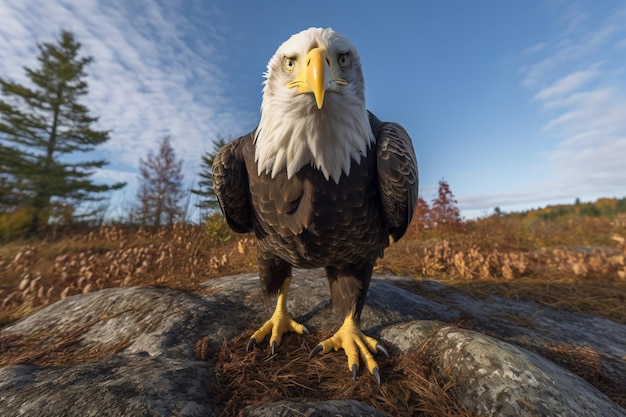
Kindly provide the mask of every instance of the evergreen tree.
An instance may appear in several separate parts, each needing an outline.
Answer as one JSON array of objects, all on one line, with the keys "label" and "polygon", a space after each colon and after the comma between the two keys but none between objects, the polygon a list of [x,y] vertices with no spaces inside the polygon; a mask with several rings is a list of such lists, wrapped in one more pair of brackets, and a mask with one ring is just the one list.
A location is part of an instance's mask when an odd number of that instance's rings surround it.
[{"label": "evergreen tree", "polygon": [[170,137],[166,135],[162,138],[157,155],[150,152],[146,161],[140,159],[140,185],[138,196],[140,205],[137,212],[138,217],[141,224],[151,226],[155,228],[161,225],[170,225],[183,217],[183,210],[180,205],[184,194],[182,184],[183,179],[182,170],[182,160],[176,160],[176,155],[170,143]]},{"label": "evergreen tree", "polygon": [[9,213],[16,207],[21,199],[16,189],[17,184],[17,180],[7,168],[10,162],[19,157],[19,153],[14,148],[3,146],[0,142],[0,214]]},{"label": "evergreen tree", "polygon": [[218,210],[219,206],[213,187],[213,180],[212,167],[215,156],[220,149],[229,142],[229,140],[219,135],[213,143],[212,150],[207,152],[202,156],[201,171],[199,174],[200,180],[198,183],[198,188],[190,190],[191,192],[201,197],[201,200],[195,206],[208,212]]},{"label": "evergreen tree", "polygon": [[82,152],[88,152],[109,139],[109,132],[96,130],[91,127],[99,118],[90,116],[88,108],[79,102],[88,92],[85,67],[92,62],[92,58],[79,56],[80,44],[70,32],[62,31],[56,43],[43,43],[38,45],[38,67],[34,69],[25,67],[26,74],[33,86],[26,86],[0,78],[2,97],[0,101],[0,163],[1,191],[0,202],[8,212],[26,206],[31,208],[33,213],[28,232],[33,233],[48,224],[53,206],[61,207],[64,212],[86,201],[101,200],[94,194],[124,187],[123,182],[112,186],[95,184],[89,178],[95,170],[104,166],[107,162],[103,160],[77,162],[75,157],[69,159],[62,156]]}]

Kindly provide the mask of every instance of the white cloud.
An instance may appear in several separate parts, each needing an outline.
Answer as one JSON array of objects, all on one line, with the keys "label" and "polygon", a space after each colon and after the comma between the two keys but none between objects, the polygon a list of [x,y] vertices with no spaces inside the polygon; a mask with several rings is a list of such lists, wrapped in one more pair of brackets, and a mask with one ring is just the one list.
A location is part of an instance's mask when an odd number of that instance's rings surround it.
[{"label": "white cloud", "polygon": [[531,56],[541,52],[542,51],[548,46],[545,42],[541,42],[525,49],[522,53],[522,55],[529,56]]},{"label": "white cloud", "polygon": [[547,140],[553,143],[551,149],[541,155],[546,164],[546,182],[541,186],[559,198],[565,195],[583,197],[592,195],[621,196],[626,195],[626,162],[626,124],[623,119],[626,112],[626,86],[624,75],[626,64],[620,44],[626,34],[622,19],[626,17],[626,6],[593,23],[577,8],[561,33],[552,40],[544,42],[544,47],[537,51],[532,61],[521,69],[522,85],[533,93],[533,102],[540,104],[546,119],[539,133]]},{"label": "white cloud", "polygon": [[596,77],[599,73],[595,70],[586,70],[572,73],[558,80],[548,87],[541,90],[535,94],[534,99],[543,101],[562,97],[586,84],[589,81]]},{"label": "white cloud", "polygon": [[149,150],[155,150],[163,134],[170,134],[178,157],[184,159],[185,181],[191,180],[203,152],[211,148],[211,141],[217,136],[243,131],[241,125],[249,125],[258,115],[238,111],[224,88],[227,78],[220,68],[220,51],[227,43],[218,27],[210,27],[211,22],[219,21],[219,12],[205,1],[185,2],[186,13],[181,13],[176,2],[160,2],[156,0],[142,2],[82,0],[39,0],[23,1],[0,0],[0,76],[28,84],[22,66],[36,67],[36,43],[54,42],[62,28],[72,31],[83,46],[81,54],[94,56],[94,63],[87,67],[89,92],[84,102],[95,116],[99,116],[98,128],[112,130],[111,140],[99,147],[103,157],[121,168],[115,173],[103,171],[96,177],[128,181],[136,176],[139,159],[147,156]]}]

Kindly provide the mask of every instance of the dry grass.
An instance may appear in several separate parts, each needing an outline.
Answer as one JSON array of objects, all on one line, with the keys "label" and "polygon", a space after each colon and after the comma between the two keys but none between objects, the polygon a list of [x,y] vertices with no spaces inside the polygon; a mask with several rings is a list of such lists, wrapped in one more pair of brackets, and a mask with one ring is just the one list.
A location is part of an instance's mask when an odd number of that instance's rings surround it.
[{"label": "dry grass", "polygon": [[94,345],[81,343],[82,336],[91,327],[107,317],[95,317],[89,322],[69,332],[58,332],[54,325],[47,329],[26,335],[22,334],[18,336],[10,335],[0,335],[0,366],[26,363],[41,366],[65,366],[86,361],[86,360],[102,358],[114,354],[125,347],[128,341],[122,340],[109,346],[102,344]]},{"label": "dry grass", "polygon": [[178,225],[153,231],[145,229],[114,227],[104,227],[92,230],[87,233],[74,233],[62,239],[13,243],[0,247],[0,326],[67,296],[111,287],[130,286],[160,286],[194,291],[198,284],[210,278],[233,273],[250,272],[256,268],[256,255],[254,241],[245,237],[228,245],[222,245],[215,241],[200,227],[188,225]]},{"label": "dry grass", "polygon": [[[413,224],[404,239],[388,248],[383,259],[378,262],[377,271],[418,278],[428,277],[462,289],[478,296],[498,295],[507,298],[536,301],[548,306],[593,314],[626,324],[626,277],[625,248],[622,236],[626,236],[626,219],[618,217],[612,219],[582,218],[555,225],[549,223],[528,227],[505,218],[489,218],[479,222],[470,222],[458,233],[433,230],[417,231],[417,226]],[[201,281],[214,277],[256,271],[256,250],[252,236],[233,237],[227,244],[199,226],[179,225],[153,231],[148,229],[121,227],[103,227],[52,240],[16,242],[0,246],[0,326],[30,313],[61,298],[109,287],[154,285],[194,291]],[[550,246],[535,248],[536,244],[560,243],[576,241],[577,246]],[[581,246],[604,242],[605,246]],[[223,238],[223,232],[219,229],[218,238]]]},{"label": "dry grass", "polygon": [[[318,356],[309,361],[308,354],[321,338],[329,337],[331,333],[312,336],[296,336],[285,338],[276,355],[272,356],[269,350],[257,345],[251,353],[245,350],[246,342],[252,334],[251,330],[223,345],[220,351],[213,354],[217,360],[216,372],[217,382],[212,388],[218,403],[224,407],[221,416],[238,416],[243,408],[249,405],[256,406],[286,398],[297,401],[312,401],[352,399],[361,401],[390,415],[436,416],[469,416],[473,415],[456,401],[452,392],[454,385],[453,381],[447,380],[433,371],[428,358],[421,349],[389,359],[380,359],[382,385],[378,386],[372,376],[362,369],[356,382],[352,381],[352,377],[346,365],[346,358],[341,352]],[[199,340],[197,353],[200,358],[207,359],[207,353],[203,348],[203,340]]]},{"label": "dry grass", "polygon": [[625,255],[614,249],[608,250],[594,249],[586,252],[575,249],[559,248],[548,248],[534,252],[514,251],[501,252],[495,249],[472,246],[468,248],[445,240],[431,245],[400,242],[388,249],[384,259],[378,262],[377,271],[419,279],[425,276],[483,298],[493,295],[516,300],[533,301],[551,307],[595,315],[626,324],[626,311],[623,307],[626,301]]},{"label": "dry grass", "polygon": [[542,355],[583,378],[600,390],[616,403],[622,407],[626,408],[626,391],[623,382],[612,376],[606,371],[602,363],[602,359],[599,353],[593,349],[561,343],[543,346],[539,351]]},{"label": "dry grass", "polygon": [[514,281],[506,282],[495,280],[490,280],[471,282],[464,282],[460,280],[452,281],[452,285],[474,296],[484,298],[493,295],[515,300],[533,301],[549,307],[589,314],[610,319],[616,322],[626,324],[626,310],[623,306],[626,302],[626,282],[622,281],[610,282],[593,282],[563,279],[548,280],[537,278],[521,278]]},{"label": "dry grass", "polygon": [[[454,233],[429,230],[417,232],[417,225],[413,225],[404,239],[388,248],[383,259],[378,262],[376,271],[421,279],[427,277],[458,288],[480,297],[495,295],[512,299],[532,301],[551,307],[592,314],[626,324],[626,311],[623,307],[626,302],[626,246],[623,238],[626,234],[626,216],[612,218],[570,219],[562,224],[541,223],[532,228],[505,218],[490,218],[466,225],[464,230]],[[558,245],[536,247],[541,244]],[[572,246],[560,246],[567,242]]]}]

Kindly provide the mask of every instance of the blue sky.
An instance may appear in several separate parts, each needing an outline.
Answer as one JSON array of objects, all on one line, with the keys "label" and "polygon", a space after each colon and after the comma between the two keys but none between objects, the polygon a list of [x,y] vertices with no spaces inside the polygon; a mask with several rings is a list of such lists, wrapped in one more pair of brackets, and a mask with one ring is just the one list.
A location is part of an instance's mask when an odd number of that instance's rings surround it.
[{"label": "blue sky", "polygon": [[348,37],[359,50],[363,63],[368,108],[380,118],[401,123],[413,137],[420,168],[421,195],[429,202],[434,197],[439,179],[446,178],[457,198],[463,215],[468,218],[490,214],[496,206],[507,212],[572,201],[626,196],[626,3],[620,0],[558,1],[454,0],[362,2],[236,1],[36,0],[22,1],[0,0],[0,76],[26,83],[22,66],[35,66],[36,43],[55,39],[61,29],[72,30],[83,45],[83,52],[96,60],[88,69],[90,93],[84,103],[100,118],[99,127],[112,130],[111,139],[97,153],[111,162],[95,176],[102,181],[128,181],[126,189],[112,194],[110,216],[120,216],[135,200],[139,158],[145,158],[164,134],[170,134],[178,156],[184,160],[186,182],[192,182],[203,154],[216,136],[237,137],[250,131],[258,124],[263,71],[278,46],[292,34],[312,26],[329,26]]}]

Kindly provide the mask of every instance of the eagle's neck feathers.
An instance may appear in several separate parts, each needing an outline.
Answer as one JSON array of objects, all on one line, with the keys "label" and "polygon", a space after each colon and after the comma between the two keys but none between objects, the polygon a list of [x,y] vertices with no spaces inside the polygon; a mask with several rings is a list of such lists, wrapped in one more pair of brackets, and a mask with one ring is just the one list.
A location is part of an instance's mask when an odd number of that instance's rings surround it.
[{"label": "eagle's neck feathers", "polygon": [[327,179],[331,178],[338,184],[342,173],[349,175],[352,161],[360,162],[361,158],[365,156],[374,139],[369,122],[368,115],[362,100],[349,94],[331,93],[326,96],[323,109],[317,109],[311,95],[287,96],[265,94],[262,105],[260,122],[256,132],[255,142],[255,158],[259,175],[263,172],[273,177],[285,168],[289,179],[305,166],[310,165],[320,170]]}]

